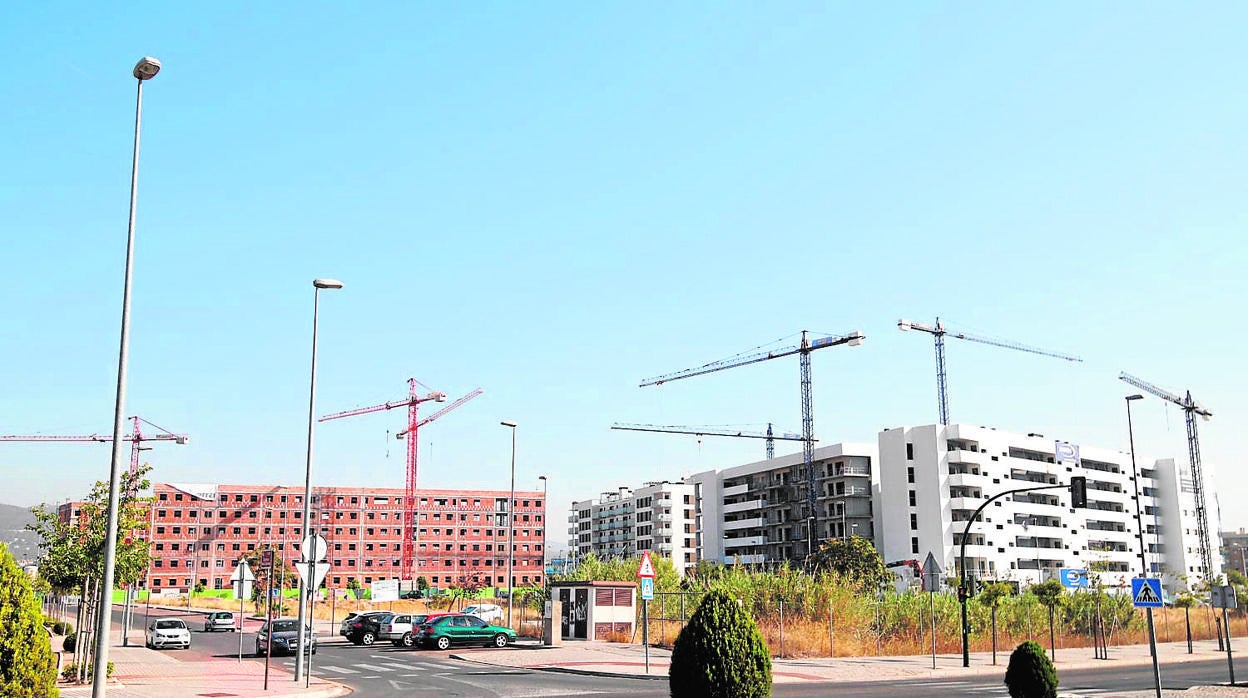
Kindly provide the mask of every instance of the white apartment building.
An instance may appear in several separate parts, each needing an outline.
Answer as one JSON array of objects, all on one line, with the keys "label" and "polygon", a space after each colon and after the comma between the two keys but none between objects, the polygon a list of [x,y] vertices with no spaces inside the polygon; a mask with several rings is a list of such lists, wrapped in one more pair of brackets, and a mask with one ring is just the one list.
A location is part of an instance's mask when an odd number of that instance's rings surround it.
[{"label": "white apartment building", "polygon": [[[1134,478],[1130,454],[1079,444],[1079,462],[1058,461],[1056,440],[1037,434],[1018,434],[957,423],[887,429],[878,434],[879,490],[876,511],[876,544],[886,559],[923,558],[931,551],[950,575],[957,575],[957,562],[965,524],[988,498],[1005,491],[1023,487],[1068,484],[1075,474],[1087,477],[1088,508],[1072,509],[1068,490],[1059,488],[1007,495],[991,503],[972,526],[966,542],[967,568],[979,578],[1036,582],[1056,576],[1060,568],[1098,570],[1105,585],[1120,585],[1141,572]],[[1171,459],[1146,460],[1136,455],[1139,468],[1139,506],[1144,525],[1145,559],[1150,575],[1162,576],[1169,591],[1206,576],[1200,558],[1190,475]],[[1208,523],[1216,547],[1217,520]],[[1215,556],[1213,576],[1221,573]]]},{"label": "white apartment building", "polygon": [[707,471],[685,479],[697,487],[699,512],[699,557],[724,564],[773,564],[785,561],[802,562],[807,554],[808,535],[813,535],[815,541],[858,535],[874,540],[873,496],[876,473],[877,450],[873,444],[839,443],[814,449],[811,462],[815,472],[816,516],[809,521],[805,515],[808,504],[804,479],[800,475],[805,456],[800,452],[717,471]]},{"label": "white apartment building", "polygon": [[569,516],[569,552],[578,559],[592,553],[601,558],[631,557],[645,550],[670,560],[681,575],[697,562],[697,503],[696,488],[691,482],[649,482],[635,490],[625,487],[601,494],[599,500],[574,501]]}]

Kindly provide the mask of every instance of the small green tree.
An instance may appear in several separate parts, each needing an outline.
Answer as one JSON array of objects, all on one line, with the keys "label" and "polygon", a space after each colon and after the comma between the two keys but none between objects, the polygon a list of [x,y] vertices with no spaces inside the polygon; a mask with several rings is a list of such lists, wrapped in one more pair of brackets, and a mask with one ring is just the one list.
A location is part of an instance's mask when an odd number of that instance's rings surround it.
[{"label": "small green tree", "polygon": [[1055,608],[1063,603],[1065,599],[1065,591],[1059,580],[1051,579],[1042,583],[1033,586],[1030,590],[1036,597],[1041,604],[1047,607],[1050,633],[1050,652],[1055,654],[1055,643],[1054,618]]},{"label": "small green tree", "polygon": [[417,577],[416,586],[421,598],[427,598],[430,585],[428,579],[423,575]]},{"label": "small green tree", "polygon": [[1056,698],[1059,681],[1055,668],[1041,645],[1033,641],[1025,641],[1012,652],[1004,680],[1011,698]]},{"label": "small green tree", "polygon": [[991,612],[992,646],[993,664],[996,665],[997,643],[997,613],[1003,599],[1012,595],[1014,590],[1013,586],[1005,582],[994,582],[984,586],[977,597],[979,603],[989,607]]},{"label": "small green tree", "polygon": [[874,594],[889,577],[889,573],[879,552],[868,538],[852,536],[847,539],[832,539],[825,542],[810,558],[811,569],[829,571],[839,574],[841,578],[861,593],[869,592]]},{"label": "small green tree", "polygon": [[754,621],[737,602],[722,591],[715,591],[706,595],[678,636],[673,646],[669,671],[669,688],[673,698],[696,696],[703,698],[765,698],[771,695],[771,659],[762,635]]},{"label": "small green tree", "polygon": [[59,695],[56,685],[56,660],[51,647],[50,638],[42,624],[42,614],[32,589],[31,579],[16,563],[4,544],[0,542],[0,695],[13,698],[40,698]]}]

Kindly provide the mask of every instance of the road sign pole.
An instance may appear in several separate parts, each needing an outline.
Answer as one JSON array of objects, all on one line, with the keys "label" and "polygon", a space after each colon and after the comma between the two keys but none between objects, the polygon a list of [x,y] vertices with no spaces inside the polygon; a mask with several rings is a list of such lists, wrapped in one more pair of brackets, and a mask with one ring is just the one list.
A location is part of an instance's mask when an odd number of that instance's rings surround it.
[{"label": "road sign pole", "polygon": [[929,606],[931,622],[932,665],[932,669],[936,669],[936,627],[934,613],[934,591],[929,591]]},{"label": "road sign pole", "polygon": [[1150,606],[1147,610],[1147,621],[1149,636],[1150,651],[1152,659],[1154,684],[1156,698],[1162,698],[1161,679],[1156,644],[1153,610]]},{"label": "road sign pole", "polygon": [[1226,605],[1222,609],[1222,624],[1226,637],[1225,643],[1227,656],[1229,675],[1229,681],[1231,686],[1235,686],[1235,679],[1233,657],[1231,647],[1231,629],[1228,621]]},{"label": "road sign pole", "polygon": [[244,616],[245,611],[244,608],[245,601],[242,587],[245,586],[240,582],[239,596],[240,606],[238,631],[239,647],[238,659],[241,664],[243,651],[243,638]]},{"label": "road sign pole", "polygon": [[649,657],[648,626],[648,600],[643,600],[643,641],[645,661],[645,673],[649,675]]},{"label": "road sign pole", "polygon": [[270,630],[269,635],[266,639],[265,669],[264,678],[264,691],[268,690],[269,669],[270,665],[272,645],[272,583],[274,576],[274,558],[276,557],[271,550],[267,551],[269,560],[269,573],[267,577],[266,606],[265,622]]}]

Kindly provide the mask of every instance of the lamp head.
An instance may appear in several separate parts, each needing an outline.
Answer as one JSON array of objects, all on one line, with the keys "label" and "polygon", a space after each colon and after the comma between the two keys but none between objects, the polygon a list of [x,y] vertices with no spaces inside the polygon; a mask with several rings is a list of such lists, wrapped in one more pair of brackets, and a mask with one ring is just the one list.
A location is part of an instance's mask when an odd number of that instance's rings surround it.
[{"label": "lamp head", "polygon": [[517,422],[506,420],[500,422],[501,425],[507,427],[514,428],[518,426]]},{"label": "lamp head", "polygon": [[141,81],[149,80],[157,74],[161,68],[161,62],[157,59],[149,56],[145,56],[137,62],[132,72],[135,78]]},{"label": "lamp head", "polygon": [[1144,396],[1139,394],[1134,394],[1125,397],[1125,400],[1129,401],[1133,401],[1143,399]]},{"label": "lamp head", "polygon": [[313,284],[316,289],[339,289],[343,288],[343,282],[333,279],[314,279]]}]

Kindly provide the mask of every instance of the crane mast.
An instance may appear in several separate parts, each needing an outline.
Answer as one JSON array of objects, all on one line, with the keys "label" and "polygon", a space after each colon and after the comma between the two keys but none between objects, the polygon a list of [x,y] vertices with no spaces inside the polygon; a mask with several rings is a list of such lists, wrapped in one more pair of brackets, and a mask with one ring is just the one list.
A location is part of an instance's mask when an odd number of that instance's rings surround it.
[{"label": "crane mast", "polygon": [[404,581],[413,579],[415,562],[414,552],[416,535],[416,502],[418,439],[418,429],[482,394],[483,390],[479,388],[464,396],[424,419],[419,419],[418,410],[419,404],[430,401],[445,402],[447,398],[445,393],[431,390],[422,397],[416,387],[420,384],[413,378],[409,378],[409,394],[407,398],[371,406],[338,412],[320,417],[318,421],[322,422],[404,407],[407,407],[407,428],[396,434],[396,438],[407,438],[406,451],[406,471],[403,521],[402,562],[401,577]]},{"label": "crane mast", "polygon": [[802,331],[800,343],[795,346],[777,350],[745,353],[692,368],[643,380],[639,386],[660,385],[664,383],[792,355],[799,354],[802,418],[803,462],[792,470],[791,485],[796,492],[800,487],[799,482],[804,482],[806,493],[803,510],[792,512],[806,524],[806,557],[814,552],[818,518],[816,505],[817,493],[812,462],[814,441],[812,384],[810,366],[810,353],[818,349],[840,345],[859,346],[865,339],[865,335],[859,331],[809,340],[807,331]]},{"label": "crane mast", "polygon": [[1192,398],[1190,389],[1183,398],[1123,371],[1118,378],[1124,382],[1180,407],[1184,410],[1188,445],[1190,467],[1193,481],[1193,492],[1196,506],[1197,528],[1201,559],[1205,579],[1208,580],[1213,568],[1212,563],[1211,537],[1209,531],[1204,479],[1200,453],[1197,416],[1207,420],[1212,417],[1212,412],[1202,406]]},{"label": "crane mast", "polygon": [[946,362],[945,337],[948,336],[972,342],[1060,359],[1072,362],[1083,362],[1080,358],[1062,353],[1047,350],[1011,341],[994,339],[961,332],[948,332],[938,317],[934,326],[903,319],[898,320],[898,328],[902,331],[913,330],[931,334],[934,339],[936,360],[939,420],[942,426],[950,423]]},{"label": "crane mast", "polygon": [[618,430],[695,435],[699,437],[704,436],[713,436],[743,438],[766,439],[767,460],[774,459],[774,443],[775,439],[794,441],[802,441],[805,437],[791,433],[774,434],[773,425],[769,423],[765,433],[706,426],[679,426],[623,423],[616,423],[610,429]]}]

